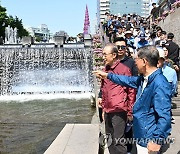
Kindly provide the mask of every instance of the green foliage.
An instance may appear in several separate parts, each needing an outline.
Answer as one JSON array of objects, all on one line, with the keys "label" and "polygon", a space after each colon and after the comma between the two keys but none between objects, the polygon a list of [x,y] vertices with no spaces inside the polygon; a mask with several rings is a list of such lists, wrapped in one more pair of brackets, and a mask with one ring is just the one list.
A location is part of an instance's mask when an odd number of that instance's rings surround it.
[{"label": "green foliage", "polygon": [[4,38],[5,33],[5,29],[7,21],[8,21],[8,17],[6,13],[6,8],[2,7],[1,5],[0,8],[0,37],[3,37]]},{"label": "green foliage", "polygon": [[35,39],[36,42],[39,42],[43,39],[39,36],[36,36]]},{"label": "green foliage", "polygon": [[6,8],[5,8],[1,6],[0,7],[0,37],[6,38],[5,37],[5,26],[6,28],[9,24],[10,26],[10,27],[14,28],[16,27],[17,29],[18,37],[22,38],[24,36],[28,36],[29,34],[27,30],[23,27],[22,20],[17,17],[17,15],[14,19],[13,16],[8,16],[6,12]]}]

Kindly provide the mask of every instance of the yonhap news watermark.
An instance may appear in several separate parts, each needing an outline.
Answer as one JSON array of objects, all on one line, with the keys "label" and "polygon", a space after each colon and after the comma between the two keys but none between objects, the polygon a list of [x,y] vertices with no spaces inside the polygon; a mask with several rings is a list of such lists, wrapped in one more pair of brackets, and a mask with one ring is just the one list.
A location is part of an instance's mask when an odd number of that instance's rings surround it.
[{"label": "yonhap news watermark", "polygon": [[115,138],[114,141],[115,139],[115,144],[136,144],[134,143],[143,144],[149,144],[147,143],[152,142],[158,144],[173,144],[175,142],[175,138],[164,138],[156,139],[152,138],[154,139],[146,138],[139,138],[141,139],[133,138]]},{"label": "yonhap news watermark", "polygon": [[115,144],[124,144],[122,145],[129,144],[137,144],[135,143],[142,144],[149,144],[147,143],[151,142],[162,145],[165,144],[171,144],[175,143],[175,138],[171,137],[170,139],[170,137],[166,138],[156,138],[158,139],[152,138],[154,139],[148,138],[137,138],[139,139],[135,138],[115,138],[113,139],[111,135],[112,134],[100,134],[99,139],[99,144],[105,148],[109,147],[112,143]]}]

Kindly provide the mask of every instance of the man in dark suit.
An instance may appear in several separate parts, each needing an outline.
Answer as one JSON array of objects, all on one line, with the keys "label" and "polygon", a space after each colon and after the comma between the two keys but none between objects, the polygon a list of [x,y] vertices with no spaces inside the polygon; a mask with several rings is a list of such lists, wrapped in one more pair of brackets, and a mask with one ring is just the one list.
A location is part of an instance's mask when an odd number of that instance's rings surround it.
[{"label": "man in dark suit", "polygon": [[173,43],[174,34],[172,33],[168,33],[167,38],[166,47],[168,50],[168,58],[172,60],[174,63],[173,65],[175,70],[176,70],[178,77],[178,81],[179,79],[179,69],[180,71],[179,62],[179,47],[174,41]]},{"label": "man in dark suit", "polygon": [[159,16],[159,7],[156,7],[156,3],[152,3],[153,9],[151,10],[152,20],[155,21],[155,18],[156,20]]}]

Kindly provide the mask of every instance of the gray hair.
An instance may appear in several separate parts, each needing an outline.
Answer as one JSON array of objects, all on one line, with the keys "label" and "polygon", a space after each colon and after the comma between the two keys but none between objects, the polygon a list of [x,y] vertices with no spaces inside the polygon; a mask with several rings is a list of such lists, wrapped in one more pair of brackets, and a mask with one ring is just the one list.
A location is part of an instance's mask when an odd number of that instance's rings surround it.
[{"label": "gray hair", "polygon": [[109,43],[104,46],[106,47],[111,47],[111,53],[115,53],[118,57],[118,49],[116,45],[112,43]]},{"label": "gray hair", "polygon": [[148,61],[150,66],[158,67],[157,66],[159,58],[159,53],[156,47],[152,45],[149,45],[138,49],[137,52],[138,50],[138,57],[140,58],[144,58]]}]

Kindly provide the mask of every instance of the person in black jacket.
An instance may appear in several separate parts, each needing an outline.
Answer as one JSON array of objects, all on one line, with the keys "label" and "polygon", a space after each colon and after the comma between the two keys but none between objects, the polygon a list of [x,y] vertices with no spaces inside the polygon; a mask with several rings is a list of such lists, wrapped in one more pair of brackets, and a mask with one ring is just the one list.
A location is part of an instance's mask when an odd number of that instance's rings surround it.
[{"label": "person in black jacket", "polygon": [[115,38],[114,43],[117,47],[119,51],[119,58],[121,62],[122,63],[128,67],[130,68],[132,75],[132,76],[136,76],[138,75],[138,71],[134,60],[131,57],[127,56],[126,51],[127,53],[127,43],[126,39],[125,39],[122,37],[118,38]]},{"label": "person in black jacket", "polygon": [[152,20],[155,21],[155,18],[156,20],[159,16],[159,7],[156,7],[156,3],[152,3],[153,9],[151,10]]},{"label": "person in black jacket", "polygon": [[176,70],[178,78],[179,81],[179,72],[180,68],[179,63],[179,47],[174,41],[173,43],[174,34],[172,33],[168,33],[167,38],[166,47],[168,50],[168,58],[172,60],[174,63],[173,65],[175,70]]},{"label": "person in black jacket", "polygon": [[[119,58],[121,62],[122,63],[128,67],[130,68],[132,75],[133,76],[137,76],[138,74],[137,66],[136,65],[134,59],[128,56],[127,57],[126,51],[127,53],[127,43],[125,39],[121,37],[122,38],[116,38],[114,41],[114,42],[117,47],[119,51]],[[132,127],[126,132],[125,133],[125,137],[128,138],[133,138],[133,131]],[[127,146],[127,152],[131,152],[133,147],[133,145],[128,143]],[[126,124],[130,124],[132,123],[132,119],[128,119],[128,123]]]}]

